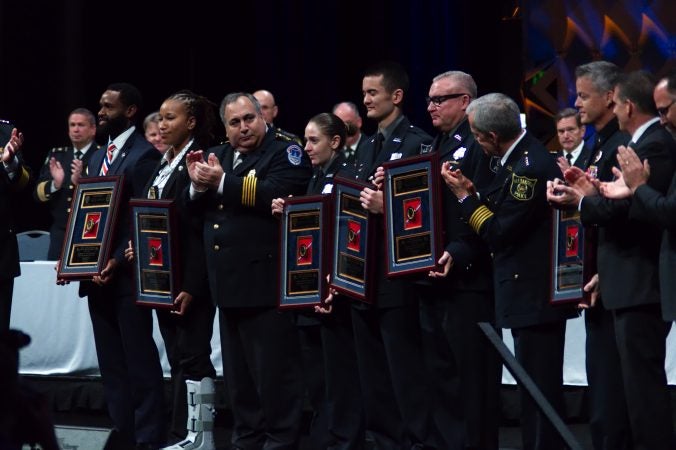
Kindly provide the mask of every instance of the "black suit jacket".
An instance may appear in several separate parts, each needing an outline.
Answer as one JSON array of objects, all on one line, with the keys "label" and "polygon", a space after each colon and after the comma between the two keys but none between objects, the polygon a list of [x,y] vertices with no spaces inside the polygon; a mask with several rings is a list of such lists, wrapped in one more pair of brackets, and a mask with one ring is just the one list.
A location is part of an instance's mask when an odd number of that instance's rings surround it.
[{"label": "black suit jacket", "polygon": [[[201,147],[194,142],[178,163],[164,185],[160,199],[173,200],[178,213],[179,224],[175,238],[180,242],[181,290],[185,291],[197,298],[203,297],[208,298],[209,294],[204,248],[202,240],[202,223],[188,213],[185,203],[185,198],[183,194],[191,183],[187,168],[186,159],[188,152],[197,150]],[[155,178],[163,166],[163,160],[160,160],[156,165],[151,175],[141,189],[141,192],[146,193],[145,198],[149,198],[148,194],[152,187]],[[134,181],[141,181],[143,176],[134,176]]]},{"label": "black suit jacket", "polygon": [[[124,250],[127,246],[131,231],[129,201],[131,197],[145,197],[139,190],[140,183],[133,181],[137,178],[145,181],[149,178],[161,155],[145,138],[142,134],[135,130],[129,137],[115,158],[108,172],[108,176],[124,175],[124,183],[118,209],[118,216],[112,242],[111,258],[115,258],[118,264],[114,277],[110,284],[103,287],[99,287],[90,282],[84,281],[80,283],[80,296],[89,295],[93,290],[100,289],[115,290],[118,295],[133,295],[133,284],[129,280],[128,266],[124,257]],[[102,147],[93,153],[86,167],[86,177],[98,176],[106,153],[106,148]]]},{"label": "black suit jacket", "polygon": [[[311,174],[311,166],[306,154],[297,143],[269,129],[264,138],[260,147],[250,152],[235,170],[232,169],[234,150],[229,143],[209,149],[206,153],[213,153],[219,160],[225,172],[222,195],[210,190],[188,202],[190,209],[202,219],[204,244],[211,296],[218,306],[226,308],[261,307],[272,307],[278,304],[279,221],[270,214],[270,204],[274,198],[305,194]],[[189,198],[189,191],[184,194]]]},{"label": "black suit jacket", "polygon": [[[48,260],[56,260],[60,258],[64,237],[71,206],[74,188],[70,180],[71,164],[74,158],[74,147],[56,147],[51,149],[41,169],[34,192],[35,199],[48,205],[52,218],[52,223],[50,227],[50,244],[48,254]],[[49,161],[53,156],[61,165],[65,173],[61,189],[51,193],[51,184],[53,180],[49,168]],[[84,168],[86,167],[90,158],[100,147],[93,141],[90,147],[82,158]]]},{"label": "black suit jacket", "polygon": [[14,209],[11,200],[13,193],[25,188],[30,179],[30,171],[18,157],[19,164],[11,180],[9,175],[2,163],[0,163],[0,250],[0,279],[7,280],[14,278],[20,274],[20,269],[18,247],[13,219],[13,213]]},{"label": "black suit jacket", "polygon": [[[666,196],[649,184],[645,184],[637,188],[634,194],[630,214],[630,218],[657,224],[663,228],[660,251],[659,264],[660,293],[663,317],[667,321],[676,321],[676,278],[674,274],[676,270],[676,174],[675,174],[668,189]],[[676,156],[676,143],[672,147],[672,151]]]},{"label": "black suit jacket", "polygon": [[494,280],[497,326],[506,328],[523,327],[567,319],[576,314],[572,307],[554,307],[550,304],[551,232],[551,210],[546,200],[546,182],[562,174],[546,148],[527,132],[510,155],[505,165],[500,168],[492,184],[481,192],[480,199],[475,196],[469,197],[461,204],[462,215],[469,224],[487,243],[494,256]]},{"label": "black suit jacket", "polygon": [[[433,284],[440,289],[446,290],[450,287],[456,291],[471,291],[492,292],[492,262],[486,243],[461,218],[460,205],[451,190],[442,182],[441,190],[444,231],[444,246],[453,259],[453,268],[446,278],[435,280]],[[476,143],[469,126],[469,122],[465,119],[457,128],[447,135],[443,133],[436,136],[431,146],[432,150],[438,152],[441,163],[450,162],[452,166],[460,168],[462,172],[472,179],[478,172],[489,168],[487,164],[482,164],[485,160],[483,151],[480,146]]]},{"label": "black suit jacket", "polygon": [[[660,302],[658,274],[658,263],[661,231],[659,225],[639,221],[629,216],[633,199],[613,200],[604,198],[600,196],[584,197],[581,206],[581,219],[584,224],[597,224],[599,228],[598,269],[600,280],[601,297],[605,307],[610,310]],[[674,167],[674,147],[673,138],[657,123],[653,123],[643,134],[637,143],[631,145],[642,160],[648,159],[652,169],[648,184],[662,194],[666,192],[671,180]]]}]

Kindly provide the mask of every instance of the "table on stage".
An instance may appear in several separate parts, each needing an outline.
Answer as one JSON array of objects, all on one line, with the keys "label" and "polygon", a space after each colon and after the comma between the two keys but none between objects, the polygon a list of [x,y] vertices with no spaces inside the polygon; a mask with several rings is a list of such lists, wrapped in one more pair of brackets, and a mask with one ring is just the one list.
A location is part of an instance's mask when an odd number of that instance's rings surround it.
[{"label": "table on stage", "polygon": [[[15,280],[11,321],[11,327],[21,330],[31,336],[31,344],[20,351],[20,373],[29,375],[98,375],[98,367],[86,299],[78,298],[78,282],[61,287],[55,284],[55,262],[21,262],[22,275]],[[583,319],[579,317],[568,321],[564,365],[564,383],[568,385],[587,385],[584,362],[585,352],[585,332]],[[667,343],[668,354],[666,364],[669,384],[676,385],[676,334],[672,330]],[[216,318],[212,340],[212,353],[211,357],[218,374],[222,375],[221,349],[218,331],[218,316]],[[169,367],[160,333],[155,318],[154,337],[160,353],[165,376],[169,377]],[[508,330],[503,330],[503,337],[508,346],[512,346],[511,335]],[[510,374],[503,371],[503,383],[510,384],[515,383]]]}]

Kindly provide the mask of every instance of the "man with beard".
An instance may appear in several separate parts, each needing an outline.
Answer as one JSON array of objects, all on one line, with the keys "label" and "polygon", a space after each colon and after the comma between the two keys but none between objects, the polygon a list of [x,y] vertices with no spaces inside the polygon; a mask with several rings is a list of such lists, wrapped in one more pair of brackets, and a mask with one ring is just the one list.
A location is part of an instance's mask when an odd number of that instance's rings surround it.
[{"label": "man with beard", "polygon": [[48,204],[53,220],[50,230],[50,243],[47,258],[51,260],[58,260],[60,254],[70,209],[74,186],[71,177],[74,171],[81,171],[82,164],[86,164],[91,156],[99,147],[94,141],[96,130],[96,119],[90,110],[83,108],[77,108],[71,112],[68,118],[68,130],[71,146],[65,147],[56,147],[51,149],[40,172],[34,196],[39,202]]},{"label": "man with beard", "polygon": [[343,151],[347,165],[354,165],[360,154],[360,150],[364,147],[368,139],[362,132],[362,120],[357,107],[353,102],[342,102],[337,104],[333,108],[333,113],[341,119],[345,123],[346,129],[346,139]]},{"label": "man with beard", "polygon": [[[98,117],[98,134],[108,144],[92,154],[85,169],[86,176],[124,176],[123,194],[119,201],[118,218],[113,235],[111,257],[99,276],[80,283],[80,296],[87,296],[99,366],[109,413],[121,441],[126,445],[136,445],[136,448],[159,448],[165,441],[165,421],[163,395],[163,374],[156,345],[152,337],[152,310],[137,307],[135,303],[134,284],[124,256],[130,232],[130,213],[128,205],[130,197],[143,197],[143,192],[134,192],[133,173],[144,180],[148,179],[161,155],[133,125],[141,105],[141,93],[133,86],[126,83],[116,83],[108,86],[101,96]],[[76,171],[73,176],[78,181],[81,174]]]}]

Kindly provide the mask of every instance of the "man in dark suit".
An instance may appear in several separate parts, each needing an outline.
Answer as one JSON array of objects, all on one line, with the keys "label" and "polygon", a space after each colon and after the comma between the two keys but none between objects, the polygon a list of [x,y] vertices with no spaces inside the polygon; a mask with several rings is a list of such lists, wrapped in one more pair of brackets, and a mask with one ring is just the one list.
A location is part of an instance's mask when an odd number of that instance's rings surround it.
[{"label": "man in dark suit", "polygon": [[[477,322],[495,323],[495,316],[492,280],[492,263],[487,246],[481,239],[460,217],[459,204],[452,192],[444,187],[442,191],[442,209],[445,237],[445,251],[439,263],[443,269],[429,273],[434,280],[418,285],[424,351],[434,377],[434,390],[448,410],[456,413],[463,422],[464,448],[498,449],[499,390],[501,377],[501,364],[497,355],[479,328]],[[448,162],[468,173],[473,173],[481,167],[488,168],[485,164],[479,166],[483,152],[472,136],[465,111],[477,94],[476,84],[470,75],[459,71],[449,71],[435,77],[429,90],[427,109],[435,127],[439,132],[432,144],[431,150],[438,153],[441,162]],[[441,426],[441,432],[458,431],[452,426]]]},{"label": "man in dark suit", "polygon": [[334,106],[332,112],[338,116],[345,124],[346,130],[346,139],[343,154],[345,158],[345,162],[349,165],[354,165],[359,156],[361,150],[366,144],[368,137],[362,133],[362,120],[357,107],[353,102],[341,102]]},{"label": "man in dark suit", "polygon": [[[631,217],[632,200],[628,198],[619,200],[604,198],[596,194],[594,187],[583,181],[584,177],[574,173],[567,175],[573,187],[556,187],[554,193],[560,192],[564,201],[579,204],[584,225],[597,224],[599,228],[598,266],[600,295],[606,309],[611,311],[615,334],[615,347],[618,353],[632,439],[630,448],[674,449],[673,428],[669,396],[664,368],[666,337],[672,324],[662,321],[658,278],[659,229],[657,225],[639,221]],[[665,194],[674,170],[673,157],[676,147],[670,135],[660,124],[652,94],[654,86],[651,76],[644,72],[633,72],[620,78],[616,85],[613,96],[614,108],[620,128],[631,134],[630,144],[640,159],[648,159],[653,170],[648,184],[660,193]]]},{"label": "man in dark suit", "polygon": [[[80,296],[87,296],[99,364],[109,413],[121,440],[138,448],[159,448],[165,441],[165,428],[163,375],[156,346],[152,336],[152,310],[136,306],[133,280],[124,256],[130,232],[130,214],[128,203],[130,197],[143,197],[144,193],[134,189],[133,176],[148,179],[161,155],[136,129],[134,121],[141,106],[141,94],[135,87],[126,83],[116,83],[108,86],[101,96],[98,117],[99,134],[108,141],[108,145],[94,152],[85,169],[85,176],[124,176],[123,195],[119,201],[118,218],[113,235],[111,257],[100,275],[80,283]],[[79,179],[80,174],[76,172],[72,175]]]},{"label": "man in dark suit", "polygon": [[[676,173],[673,177],[666,196],[649,185],[650,169],[649,164],[644,165],[630,146],[619,150],[617,159],[622,173],[616,173],[619,178],[611,183],[602,183],[601,188],[602,195],[612,198],[625,198],[634,195],[630,214],[632,218],[655,223],[664,228],[661,245],[659,266],[660,274],[660,290],[663,320],[668,321],[676,321],[676,283],[673,274],[676,266],[676,223],[674,212],[676,208]],[[656,85],[653,95],[662,126],[676,138],[676,108],[672,108],[676,101],[676,73],[660,80]]]},{"label": "man in dark suit", "polygon": [[[72,172],[79,166],[86,165],[90,157],[100,147],[93,141],[96,134],[96,120],[92,112],[84,108],[77,108],[71,112],[68,118],[68,130],[71,146],[52,148],[48,155],[42,168],[34,192],[34,196],[39,202],[48,204],[52,218],[52,224],[50,228],[50,243],[47,258],[51,260],[59,260],[73,194],[74,185],[71,179]],[[75,163],[76,159],[82,163]]]},{"label": "man in dark suit", "polygon": [[[442,175],[460,203],[462,217],[487,244],[493,255],[496,316],[497,327],[511,328],[516,357],[552,405],[560,411],[562,407],[563,360],[566,320],[576,314],[572,308],[551,305],[549,301],[551,293],[550,280],[551,211],[545,199],[546,181],[560,174],[558,167],[542,144],[521,128],[518,105],[504,94],[488,94],[472,102],[467,110],[471,130],[476,140],[487,154],[500,156],[500,167],[492,185],[483,188],[478,196],[472,182],[448,163],[443,166]],[[550,450],[563,448],[563,443],[557,433],[526,392],[522,390],[522,433],[524,448]]]},{"label": "man in dark suit", "polygon": [[[582,168],[587,164],[591,153],[591,148],[585,145],[583,138],[586,130],[586,125],[582,124],[579,112],[574,108],[564,108],[556,114],[554,120],[558,138],[561,148],[557,155],[560,168],[564,171],[566,167],[575,166]],[[565,162],[564,166],[560,165]]]},{"label": "man in dark suit", "polygon": [[[433,399],[427,383],[429,377],[421,353],[418,303],[410,282],[399,279],[388,279],[385,273],[385,247],[382,239],[376,239],[374,253],[379,262],[370,283],[375,283],[373,304],[353,302],[352,319],[367,429],[374,439],[377,448],[413,448],[418,445],[437,449],[441,444],[437,435],[438,430],[433,421]],[[408,75],[399,64],[386,62],[372,66],[366,71],[362,83],[363,100],[368,118],[377,122],[379,131],[369,140],[357,160],[357,179],[378,178],[382,163],[419,154],[431,141],[431,137],[410,123],[402,111],[404,96],[408,88]],[[362,206],[371,213],[369,220],[376,220],[376,231],[383,227],[383,193],[375,186],[363,190],[360,196]]]},{"label": "man in dark suit", "polygon": [[277,310],[279,292],[277,288],[279,245],[279,222],[270,213],[271,199],[303,194],[311,175],[310,162],[301,147],[283,135],[276,133],[265,123],[257,100],[251,94],[231,93],[223,99],[220,110],[229,143],[211,149],[207,152],[193,152],[188,155],[188,170],[192,182],[188,192],[190,209],[203,220],[204,238],[208,275],[212,298],[218,305],[224,373],[234,420],[232,439],[233,448],[264,448],[295,449],[298,443],[303,402],[303,388],[298,334],[291,316]]},{"label": "man in dark suit", "polygon": [[1,136],[8,141],[0,150],[0,246],[1,250],[0,255],[0,332],[9,330],[14,278],[20,275],[20,270],[18,248],[13,221],[13,207],[11,198],[13,193],[26,187],[30,179],[30,171],[23,163],[18,153],[23,142],[23,135],[14,128],[9,136]]},{"label": "man in dark suit", "polygon": [[[586,368],[589,397],[590,430],[594,449],[601,450],[608,448],[631,449],[631,432],[621,374],[620,360],[615,341],[614,319],[602,298],[589,305],[581,305],[585,311],[586,347]],[[588,158],[578,158],[574,165],[600,181],[608,181],[613,179],[612,171],[618,146],[627,144],[631,138],[626,132],[621,130],[614,112],[613,92],[620,70],[616,65],[605,61],[596,61],[576,67],[576,82],[577,98],[575,103],[582,123],[594,127],[595,133],[593,139],[584,145],[591,150]],[[548,192],[548,200],[560,209],[562,197],[553,195],[551,188]],[[585,235],[585,240],[594,234],[597,228],[593,225]],[[564,209],[578,209],[579,202],[573,202]],[[559,161],[559,166],[565,171],[569,166]]]}]

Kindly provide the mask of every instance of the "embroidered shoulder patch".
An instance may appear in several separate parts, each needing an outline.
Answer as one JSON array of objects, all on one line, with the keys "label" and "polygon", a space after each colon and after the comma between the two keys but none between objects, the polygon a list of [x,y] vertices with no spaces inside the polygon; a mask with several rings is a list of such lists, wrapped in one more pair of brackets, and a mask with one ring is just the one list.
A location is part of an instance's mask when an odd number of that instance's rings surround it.
[{"label": "embroidered shoulder patch", "polygon": [[537,179],[533,179],[522,176],[517,175],[513,173],[512,176],[512,182],[510,188],[510,192],[512,196],[517,200],[522,201],[527,201],[533,198],[535,186],[537,182]]},{"label": "embroidered shoulder patch", "polygon": [[300,165],[302,158],[302,150],[299,145],[293,144],[288,147],[286,151],[287,151],[287,156],[288,160],[292,165],[296,166]]}]

